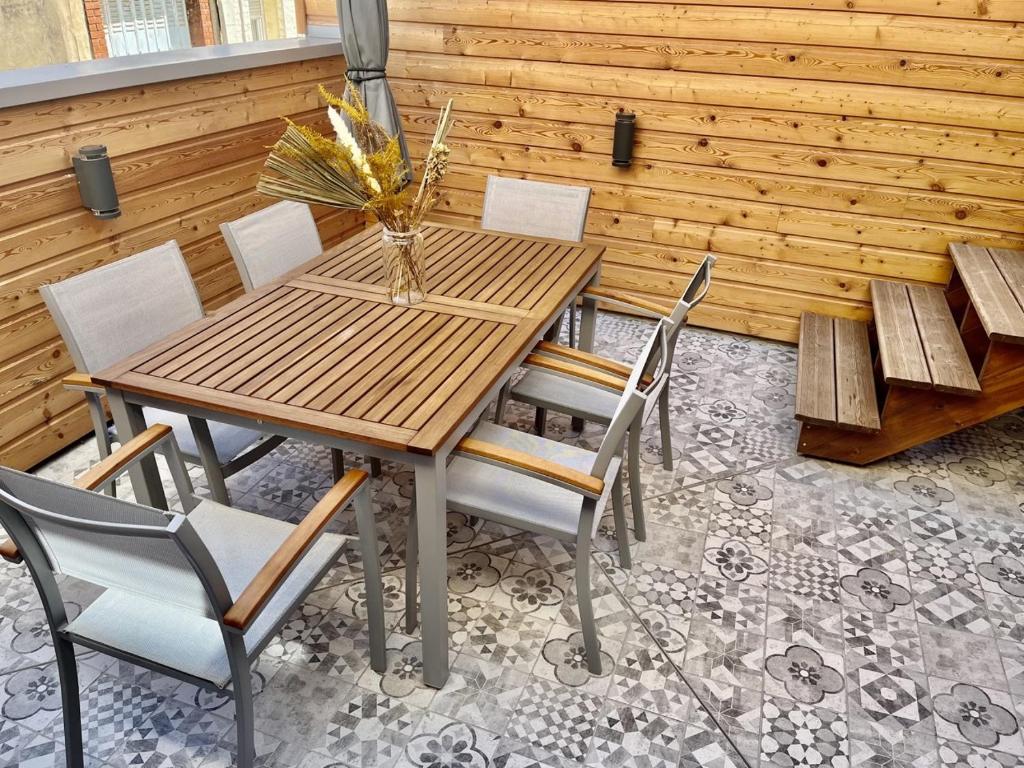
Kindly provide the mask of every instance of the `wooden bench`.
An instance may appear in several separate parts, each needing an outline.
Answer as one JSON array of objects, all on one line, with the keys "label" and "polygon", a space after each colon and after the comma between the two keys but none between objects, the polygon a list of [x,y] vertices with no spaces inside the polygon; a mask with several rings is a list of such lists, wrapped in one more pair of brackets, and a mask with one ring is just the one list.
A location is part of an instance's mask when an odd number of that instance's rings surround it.
[{"label": "wooden bench", "polygon": [[989,338],[995,341],[1024,344],[1024,251],[990,248],[975,245],[955,243],[949,249],[958,274],[964,285],[971,302]]},{"label": "wooden bench", "polygon": [[980,395],[981,389],[942,289],[938,287],[879,280],[872,280],[871,290],[879,353],[884,380],[889,384],[966,395]]},{"label": "wooden bench", "polygon": [[876,432],[880,430],[880,424],[867,326],[864,322],[804,312],[801,317],[796,404],[796,418],[810,424],[839,427],[855,431]]}]

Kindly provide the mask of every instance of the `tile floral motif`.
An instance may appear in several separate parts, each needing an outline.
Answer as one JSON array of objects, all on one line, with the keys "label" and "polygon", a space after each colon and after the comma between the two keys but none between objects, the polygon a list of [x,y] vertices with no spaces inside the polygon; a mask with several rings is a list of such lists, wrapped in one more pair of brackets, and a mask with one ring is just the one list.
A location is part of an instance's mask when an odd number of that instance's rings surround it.
[{"label": "tile floral motif", "polygon": [[571,581],[563,575],[541,568],[532,568],[513,562],[502,577],[494,594],[494,603],[522,612],[537,615],[538,617],[553,618],[558,614],[558,609],[565,596]]},{"label": "tile floral motif", "polygon": [[1024,563],[1020,559],[1004,555],[1000,555],[987,562],[981,563],[977,566],[978,572],[988,583],[986,587],[997,585],[1005,593],[1018,598],[1024,598]]},{"label": "tile floral motif", "polygon": [[489,768],[491,758],[498,738],[492,734],[464,723],[432,716],[426,718],[428,730],[413,736],[405,747],[403,760],[400,765],[419,768]]},{"label": "tile floral motif", "polygon": [[632,706],[617,704],[611,707],[599,718],[591,749],[586,761],[587,765],[602,768],[616,768],[641,764],[648,768],[676,768],[682,756],[685,726],[682,722]]},{"label": "tile floral motif", "polygon": [[1020,727],[1006,694],[1000,694],[964,683],[954,683],[947,691],[937,692],[933,697],[937,733],[941,737],[965,741],[977,746],[1011,752],[1018,755],[1024,753],[1021,742]]},{"label": "tile floral motif", "polygon": [[768,570],[768,565],[762,554],[761,548],[754,549],[742,541],[734,539],[722,540],[709,536],[703,558],[702,572],[717,574],[733,582],[748,582],[752,584],[766,584],[763,576]]},{"label": "tile floral motif", "polygon": [[478,551],[469,551],[456,555],[449,555],[447,559],[448,587],[451,592],[464,595],[472,594],[477,600],[485,600],[493,587],[497,584],[507,562]]},{"label": "tile floral motif", "polygon": [[556,680],[565,685],[578,688],[582,687],[593,693],[602,694],[607,690],[614,668],[620,644],[606,638],[600,638],[601,674],[596,675],[590,671],[582,632],[555,624],[543,648],[540,659],[534,670],[534,675]]},{"label": "tile floral motif", "polygon": [[615,669],[608,694],[610,698],[679,720],[685,719],[689,713],[691,698],[688,688],[665,653],[648,647],[627,645]]},{"label": "tile floral motif", "polygon": [[422,641],[396,632],[388,638],[386,650],[386,669],[382,675],[368,667],[358,681],[364,689],[377,691],[384,696],[403,700],[416,707],[427,708],[436,694],[435,689],[426,686],[423,680],[423,650]]},{"label": "tile floral motif", "polygon": [[913,475],[907,479],[894,482],[894,489],[910,499],[915,503],[926,508],[935,508],[955,500],[955,495],[948,489],[938,485],[929,477]]},{"label": "tile floral motif", "polygon": [[1006,475],[1000,470],[981,459],[968,457],[948,464],[947,469],[977,486],[984,487],[990,487],[996,483],[1006,481]]},{"label": "tile floral motif", "polygon": [[924,671],[917,621],[896,615],[860,610],[846,610],[843,617],[844,639],[848,653],[857,654],[868,662],[876,663],[880,668],[903,668],[919,671]]},{"label": "tile floral motif", "polygon": [[829,602],[838,603],[840,598],[837,565],[829,559],[777,550],[772,551],[770,586],[772,590],[777,590],[799,596]]},{"label": "tile floral motif", "polygon": [[761,742],[761,759],[764,763],[785,766],[827,766],[831,768],[849,768],[849,736],[847,723],[843,715],[821,707],[812,707],[773,697],[766,697],[764,704],[764,721]]},{"label": "tile floral motif", "polygon": [[[829,665],[817,650],[802,645],[791,645],[782,653],[769,655],[765,662],[765,669],[769,676],[782,684],[786,695],[804,704],[821,704],[828,694],[835,694],[843,690],[844,682],[841,670]],[[842,657],[836,657],[840,664]]]},{"label": "tile floral motif", "polygon": [[940,740],[938,748],[938,758],[942,768],[974,768],[979,765],[988,768],[1016,768],[1020,765],[1018,756],[987,749],[963,742],[950,740]]},{"label": "tile floral motif", "polygon": [[727,479],[721,480],[716,484],[717,491],[727,497],[734,504],[742,506],[752,506],[771,499],[772,495],[771,488],[763,484],[756,476],[743,474],[739,474]]},{"label": "tile floral motif", "polygon": [[911,604],[911,593],[904,587],[894,582],[889,574],[874,568],[861,568],[857,573],[844,576],[840,579],[841,588],[868,610],[883,613],[892,613],[898,606]]}]

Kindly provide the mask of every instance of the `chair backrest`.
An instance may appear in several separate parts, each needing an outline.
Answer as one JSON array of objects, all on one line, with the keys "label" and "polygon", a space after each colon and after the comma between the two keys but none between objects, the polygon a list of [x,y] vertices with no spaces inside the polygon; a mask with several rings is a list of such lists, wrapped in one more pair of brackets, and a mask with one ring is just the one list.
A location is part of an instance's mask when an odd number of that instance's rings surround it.
[{"label": "chair backrest", "polygon": [[98,372],[203,317],[202,305],[189,271],[177,243],[172,240],[164,244],[62,281],[40,287],[40,292],[78,369],[87,373]]},{"label": "chair backrest", "polygon": [[161,511],[9,469],[0,467],[0,520],[34,574],[65,574],[103,587],[127,592],[210,618],[218,618],[231,601],[219,569],[185,516]]},{"label": "chair backrest", "polygon": [[587,187],[557,184],[489,175],[487,180],[481,225],[484,229],[522,235],[579,242],[583,237],[591,190]]},{"label": "chair backrest", "polygon": [[[654,402],[667,378],[667,367],[671,362],[668,339],[669,321],[663,318],[658,323],[634,365],[615,412],[599,448],[591,474],[603,478],[612,459],[616,454],[631,424],[648,402]],[[652,383],[645,388],[640,385],[646,371],[651,371]]]},{"label": "chair backrest", "polygon": [[669,331],[670,341],[674,343],[674,339],[684,322],[689,311],[703,300],[710,288],[712,267],[718,258],[712,254],[708,252],[702,262],[692,276],[686,288],[669,316],[670,327]]},{"label": "chair backrest", "polygon": [[267,284],[322,253],[323,248],[317,227],[310,208],[307,204],[291,201],[281,201],[234,221],[220,224],[221,231],[238,269],[245,290],[249,291]]}]

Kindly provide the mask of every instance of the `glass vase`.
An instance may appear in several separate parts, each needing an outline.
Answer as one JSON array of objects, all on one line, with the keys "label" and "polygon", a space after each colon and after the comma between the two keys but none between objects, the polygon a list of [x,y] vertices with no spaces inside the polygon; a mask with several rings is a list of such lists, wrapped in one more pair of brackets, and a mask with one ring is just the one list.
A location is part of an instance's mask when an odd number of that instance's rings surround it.
[{"label": "glass vase", "polygon": [[382,235],[382,252],[385,280],[389,297],[392,303],[402,305],[412,305],[423,301],[426,293],[425,280],[424,238],[420,228],[406,232],[397,232],[384,228]]}]

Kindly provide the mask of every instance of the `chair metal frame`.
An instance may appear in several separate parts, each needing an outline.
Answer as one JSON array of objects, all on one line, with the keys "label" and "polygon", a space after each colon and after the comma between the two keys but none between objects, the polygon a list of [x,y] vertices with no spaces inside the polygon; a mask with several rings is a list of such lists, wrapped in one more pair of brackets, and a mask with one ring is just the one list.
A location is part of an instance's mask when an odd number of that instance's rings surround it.
[{"label": "chair metal frame", "polygon": [[[40,288],[40,292],[79,370],[63,379],[65,389],[82,392],[85,397],[96,440],[98,452],[101,459],[110,455],[116,434],[112,434],[103,400],[105,389],[92,383],[89,374],[94,373],[87,364],[75,340],[77,335],[61,308],[60,299],[51,286],[45,285]],[[212,498],[223,504],[230,504],[230,496],[224,480],[255,462],[272,451],[286,439],[280,436],[267,436],[223,464],[219,459],[207,422],[201,419],[188,418],[198,450],[196,454],[182,453],[186,462],[203,466]],[[164,244],[126,258],[130,259],[146,256],[159,249],[168,249],[168,258],[179,258],[181,274],[188,275],[188,269],[176,241],[171,240]],[[203,318],[202,304],[194,282],[188,277],[191,320]],[[105,490],[111,495],[116,495],[116,486],[112,483]],[[169,328],[167,334],[175,332],[180,328]],[[125,355],[131,354],[138,350],[128,350]]]},{"label": "chair metal frame", "polygon": [[[653,381],[664,379],[663,369],[671,365],[667,321],[662,320],[650,337],[628,380],[617,385],[622,394],[617,410],[596,453],[590,473],[586,474],[551,462],[538,462],[530,454],[485,443],[470,436],[462,439],[456,446],[454,455],[488,463],[517,474],[521,474],[579,494],[581,507],[575,536],[568,536],[561,530],[534,525],[525,526],[521,519],[477,507],[457,510],[502,524],[573,542],[576,547],[576,592],[589,671],[601,675],[600,645],[594,617],[590,581],[590,555],[595,519],[603,510],[597,510],[597,502],[602,498],[613,460],[621,456],[624,441],[630,426],[649,403],[658,397],[652,386],[644,387],[642,381],[646,370],[653,368]],[[415,503],[411,510],[407,538],[406,565],[406,632],[412,632],[416,624],[417,525]],[[620,466],[615,469],[611,494],[620,558],[623,567],[631,567]]]},{"label": "chair metal frame", "polygon": [[[230,670],[230,684],[235,705],[239,768],[251,768],[255,763],[253,697],[250,674],[251,664],[280,630],[294,610],[334,563],[329,561],[281,615],[280,619],[252,651],[246,649],[244,635],[288,576],[324,532],[324,525],[339,511],[351,504],[356,512],[362,556],[366,569],[368,623],[371,639],[371,667],[382,674],[386,667],[383,601],[370,488],[366,473],[354,469],[335,487],[345,494],[328,502],[319,525],[302,537],[301,548],[291,552],[291,562],[275,563],[292,539],[288,537],[239,597],[233,600],[218,564],[189,520],[188,514],[198,503],[171,428],[156,424],[89,471],[93,481],[81,487],[67,486],[67,494],[87,494],[154,452],[165,454],[186,514],[159,512],[169,520],[165,527],[89,520],[35,507],[12,494],[0,479],[0,520],[10,539],[0,543],[0,556],[9,561],[25,563],[39,593],[52,636],[61,687],[67,765],[71,768],[84,767],[80,696],[74,645],[86,647],[210,690],[226,690],[209,681],[69,631],[69,622],[53,563],[25,517],[76,529],[114,536],[167,539],[175,543],[204,588],[212,615],[219,625]],[[279,578],[268,585],[255,583],[269,570]]]},{"label": "chair metal frame", "polygon": [[[669,471],[673,469],[669,407],[671,364],[680,333],[691,310],[705,298],[711,286],[712,269],[717,257],[708,252],[672,310],[666,314],[654,305],[624,293],[600,288],[588,288],[583,291],[585,300],[603,302],[667,324],[669,364],[664,366],[661,379],[651,379],[648,390],[653,396],[630,427],[626,453],[635,536],[642,541],[646,539],[646,528],[643,510],[640,462],[641,431],[653,411],[655,398],[658,406],[663,468]],[[502,389],[497,400],[494,422],[501,425],[507,403],[511,399],[534,406],[538,412],[537,427],[538,434],[544,435],[544,419],[540,416],[548,410],[562,412],[578,420],[608,424],[607,420],[583,407],[564,402],[538,401],[518,395],[509,381]],[[570,359],[575,364],[606,372],[609,364],[614,362],[549,345],[538,345],[536,353],[558,359]],[[565,376],[595,386],[594,382],[579,377]],[[654,372],[652,365],[644,373],[649,376]]]}]

